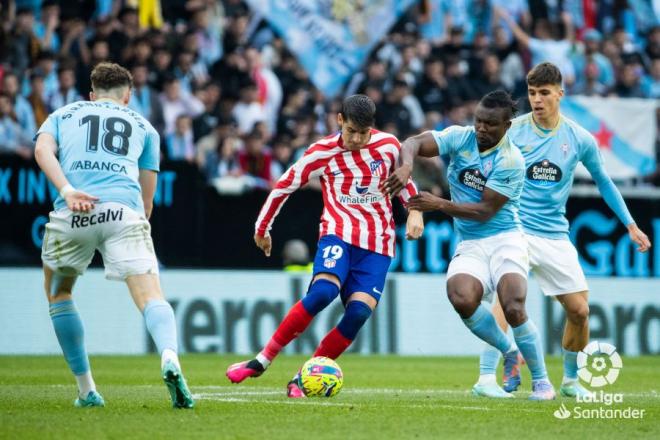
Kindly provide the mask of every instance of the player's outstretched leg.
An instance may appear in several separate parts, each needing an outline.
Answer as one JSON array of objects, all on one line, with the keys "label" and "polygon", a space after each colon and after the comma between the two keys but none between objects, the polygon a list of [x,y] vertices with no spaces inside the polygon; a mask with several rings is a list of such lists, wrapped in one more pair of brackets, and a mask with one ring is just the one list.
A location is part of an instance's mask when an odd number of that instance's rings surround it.
[{"label": "player's outstretched leg", "polygon": [[[344,314],[341,320],[322,340],[313,355],[314,357],[321,356],[336,359],[348,348],[356,337],[359,331],[372,314],[373,308],[377,306],[377,301],[371,296],[364,293],[357,293],[350,296],[354,299],[347,302]],[[297,398],[304,397],[301,387],[300,376],[300,371],[294,377],[287,385],[287,396],[291,398]]]},{"label": "player's outstretched leg", "polygon": [[48,268],[44,267],[46,295],[49,301],[49,311],[54,330],[66,361],[71,371],[74,375],[78,386],[78,396],[73,403],[77,407],[101,407],[105,405],[103,397],[98,393],[91,373],[89,361],[84,342],[84,329],[83,324],[71,296],[72,288],[75,282],[75,277],[63,277],[54,273]]},{"label": "player's outstretched leg", "polygon": [[572,294],[558,296],[559,301],[565,309],[567,318],[562,342],[564,373],[560,390],[560,394],[565,397],[585,397],[593,394],[582,386],[579,382],[577,374],[577,353],[587,345],[589,337],[588,315],[589,317],[588,293],[585,291]]},{"label": "player's outstretched leg", "polygon": [[533,322],[528,318],[525,309],[525,299],[527,287],[526,279],[521,275],[514,273],[507,273],[500,278],[497,289],[505,316],[512,328],[515,341],[530,370],[532,378],[532,393],[529,400],[551,400],[556,398],[556,394],[552,385],[548,379],[540,337],[537,329]]},{"label": "player's outstretched leg", "polygon": [[233,364],[228,367],[226,375],[231,382],[239,383],[250,377],[259,377],[266,369],[283,348],[307,328],[314,316],[330,304],[339,293],[339,282],[323,278],[318,278],[313,281],[305,297],[291,308],[263,350],[253,359]]},{"label": "player's outstretched leg", "polygon": [[161,357],[161,370],[162,378],[168,390],[173,408],[194,408],[194,400],[183,375],[178,356],[177,328],[173,309],[169,303],[163,299],[158,278],[156,274],[133,275],[127,278],[128,287],[138,308],[142,311],[147,329],[153,340]]}]

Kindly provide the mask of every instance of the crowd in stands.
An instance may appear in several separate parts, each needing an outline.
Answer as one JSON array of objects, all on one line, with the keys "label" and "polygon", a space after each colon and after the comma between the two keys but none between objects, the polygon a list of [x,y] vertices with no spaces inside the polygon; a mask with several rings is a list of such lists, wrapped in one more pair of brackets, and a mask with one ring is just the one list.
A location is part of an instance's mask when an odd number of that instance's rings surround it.
[{"label": "crowd in stands", "polygon": [[[308,75],[279,36],[241,0],[166,0],[139,3],[159,5],[162,13],[139,10],[137,1],[88,0],[72,1],[34,0],[2,0],[0,38],[0,153],[32,158],[34,133],[50,112],[61,106],[89,96],[91,71],[97,62],[108,60],[127,66],[134,77],[134,90],[129,106],[148,118],[161,134],[163,158],[193,163],[220,192],[239,193],[254,188],[269,188],[315,139],[337,130],[336,116],[342,97],[331,99],[314,87]],[[562,68],[566,93],[596,96],[660,98],[660,25],[651,0],[461,0],[423,0],[411,8],[374,49],[361,70],[348,81],[343,94],[366,93],[377,103],[377,127],[403,138],[426,129],[439,129],[454,124],[470,124],[476,101],[484,94],[499,87],[510,91],[526,109],[525,73],[538,60],[550,60]],[[417,167],[421,187],[438,193],[443,192],[441,163],[428,161]],[[660,185],[660,174],[639,177]]]}]

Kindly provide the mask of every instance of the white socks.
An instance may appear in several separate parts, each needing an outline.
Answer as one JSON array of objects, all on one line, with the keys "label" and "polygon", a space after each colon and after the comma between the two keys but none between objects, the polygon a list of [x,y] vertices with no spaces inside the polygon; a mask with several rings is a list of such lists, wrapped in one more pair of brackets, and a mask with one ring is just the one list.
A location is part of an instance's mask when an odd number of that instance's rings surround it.
[{"label": "white socks", "polygon": [[271,361],[265,356],[264,356],[261,352],[256,355],[256,359],[263,367],[265,370],[270,365]]},{"label": "white socks", "polygon": [[493,384],[497,385],[496,375],[494,374],[484,374],[479,376],[478,384],[483,385],[493,385]]},{"label": "white socks", "polygon": [[90,391],[96,391],[95,383],[91,374],[91,370],[81,375],[76,375],[75,378],[76,379],[79,391],[79,396],[84,399],[87,397]]},{"label": "white socks", "polygon": [[180,371],[181,369],[177,353],[170,349],[164,349],[161,355],[161,369],[163,368],[165,364],[168,360],[173,362]]}]

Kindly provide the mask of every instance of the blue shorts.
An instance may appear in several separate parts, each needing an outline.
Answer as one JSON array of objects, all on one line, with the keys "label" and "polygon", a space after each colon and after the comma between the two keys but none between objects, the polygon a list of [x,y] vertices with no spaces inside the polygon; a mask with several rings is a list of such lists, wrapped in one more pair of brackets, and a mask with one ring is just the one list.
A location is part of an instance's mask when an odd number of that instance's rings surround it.
[{"label": "blue shorts", "polygon": [[391,261],[391,257],[357,247],[345,242],[334,235],[325,235],[319,240],[313,268],[314,276],[321,273],[333,274],[339,278],[341,284],[340,295],[344,305],[352,293],[363,292],[368,294],[379,302],[385,283],[386,277]]}]

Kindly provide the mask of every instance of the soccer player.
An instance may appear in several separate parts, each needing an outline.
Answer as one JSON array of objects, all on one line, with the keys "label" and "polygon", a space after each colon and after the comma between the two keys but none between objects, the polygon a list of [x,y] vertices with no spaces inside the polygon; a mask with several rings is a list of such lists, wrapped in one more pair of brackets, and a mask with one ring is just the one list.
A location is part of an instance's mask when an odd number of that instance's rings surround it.
[{"label": "soccer player", "polygon": [[84,326],[72,300],[72,290],[77,277],[84,273],[97,249],[103,256],[106,278],[125,281],[135,303],[144,316],[146,326],[160,352],[162,375],[175,408],[192,408],[194,403],[182,373],[177,354],[177,332],[173,310],[162,294],[158,274],[158,266],[151,237],[148,219],[151,214],[159,167],[159,135],[148,121],[127,107],[132,86],[132,78],[127,70],[117,64],[99,63],[91,73],[91,102],[79,101],[62,107],[49,116],[37,132],[35,155],[37,163],[59,192],[45,230],[42,249],[46,293],[54,329],[65,358],[78,384],[78,397],[74,403],[76,407],[104,406],[104,400],[96,389],[84,343]]},{"label": "soccer player", "polygon": [[[315,316],[339,295],[344,305],[345,312],[339,323],[324,338],[313,355],[336,359],[348,348],[379,302],[395,247],[395,235],[391,201],[380,189],[380,185],[394,168],[399,156],[400,144],[394,136],[374,129],[375,105],[366,95],[352,95],[343,101],[341,112],[336,116],[341,132],[326,137],[311,145],[304,154],[279,180],[262,207],[255,226],[254,240],[266,256],[270,256],[272,243],[269,231],[276,216],[289,195],[307,183],[311,177],[320,177],[324,203],[320,226],[320,237],[313,267],[313,279],[304,298],[292,307],[262,351],[254,359],[230,365],[226,373],[231,382],[239,383],[247,378],[260,376],[284,347],[305,330]],[[408,239],[417,239],[424,232],[421,212],[409,211],[406,235]],[[293,398],[304,397],[297,374],[287,387],[287,395]],[[409,179],[404,186],[401,199],[404,203],[418,191]]]},{"label": "soccer player", "polygon": [[[607,204],[628,229],[630,239],[637,244],[639,252],[646,252],[651,246],[649,239],[638,227],[628,210],[620,193],[605,171],[597,142],[589,132],[560,113],[559,106],[563,94],[561,73],[554,64],[546,62],[537,65],[527,74],[528,96],[532,111],[513,120],[508,136],[521,151],[525,160],[526,176],[520,203],[520,217],[528,240],[530,265],[544,295],[555,297],[565,309],[567,319],[562,340],[564,372],[559,394],[568,397],[583,396],[589,392],[579,384],[577,373],[577,355],[589,342],[589,325],[588,287],[575,249],[568,236],[569,224],[565,216],[565,208],[577,163],[581,161],[593,178]],[[486,348],[482,353],[480,364],[481,374],[495,375],[499,354],[491,348]],[[520,383],[519,368],[514,364],[505,362],[504,390],[515,391]],[[501,315],[496,303],[494,312],[496,316]]]},{"label": "soccer player", "polygon": [[[397,193],[410,176],[415,156],[433,157],[442,155],[449,157],[448,174],[451,202],[426,192],[411,198],[407,207],[421,211],[439,210],[453,217],[456,231],[461,238],[447,271],[447,290],[448,298],[466,326],[478,337],[495,347],[508,359],[517,359],[520,351],[527,362],[533,378],[531,400],[552,400],[557,395],[548,379],[538,331],[526,314],[525,305],[528,266],[527,245],[518,214],[520,196],[524,181],[524,161],[520,152],[510,141],[506,133],[515,110],[515,104],[506,92],[494,91],[483,97],[475,109],[475,127],[452,126],[442,131],[428,131],[408,139],[402,145],[402,164],[385,183],[385,191],[390,194]],[[491,295],[495,290],[501,303],[506,320],[512,327],[517,348],[499,327],[490,310],[480,303],[485,295]],[[498,386],[494,374],[481,380],[473,387],[473,393],[478,395],[486,393],[495,397],[507,398],[514,397]]]}]

